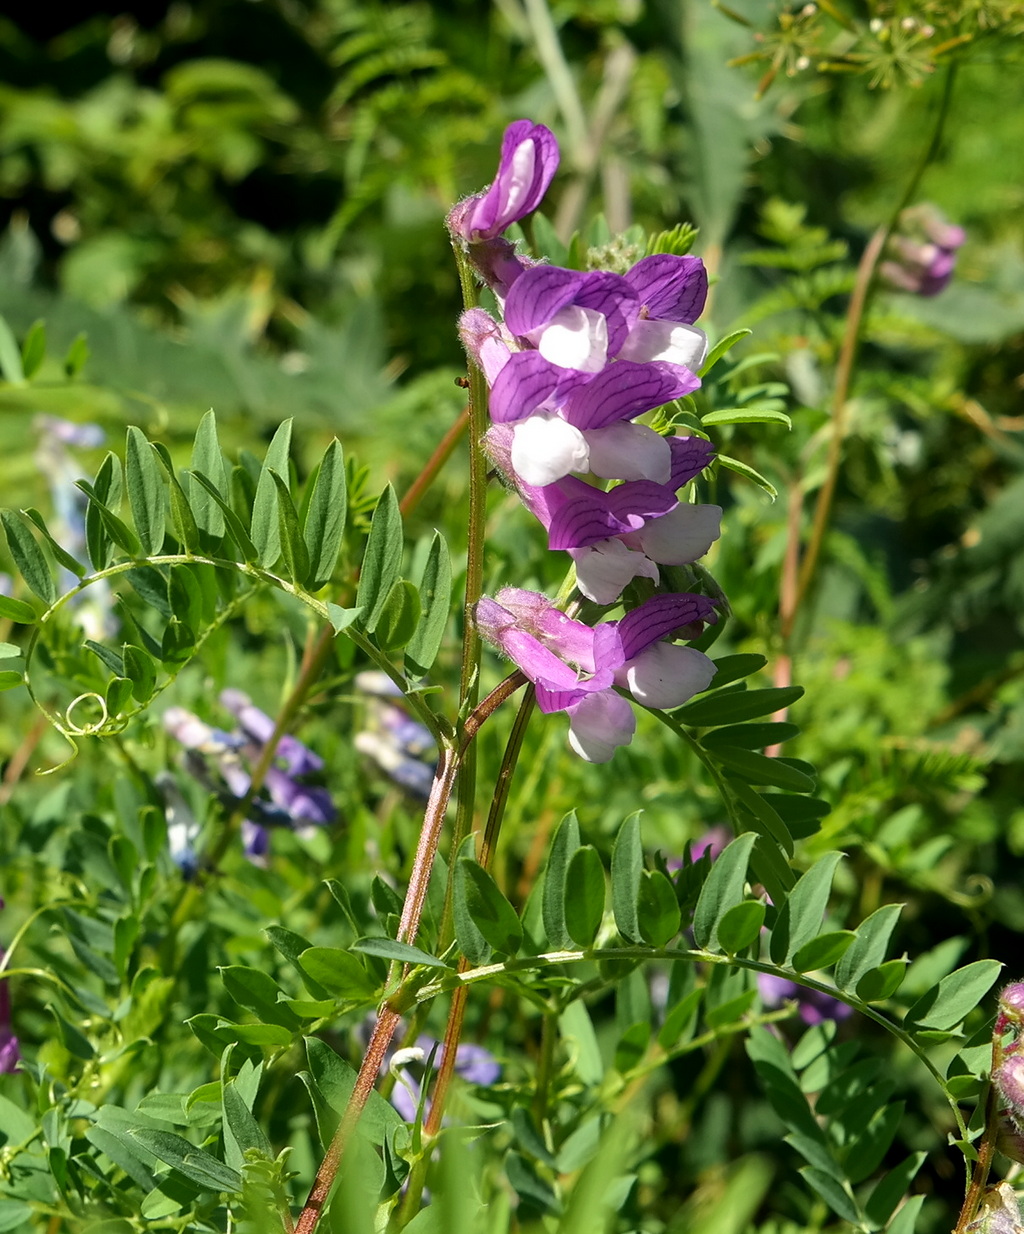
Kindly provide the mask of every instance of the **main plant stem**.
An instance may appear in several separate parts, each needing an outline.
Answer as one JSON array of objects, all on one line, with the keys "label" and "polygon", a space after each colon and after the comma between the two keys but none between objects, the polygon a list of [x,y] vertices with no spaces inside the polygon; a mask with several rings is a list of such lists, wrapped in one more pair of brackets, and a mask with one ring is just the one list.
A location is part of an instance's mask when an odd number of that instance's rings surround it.
[{"label": "main plant stem", "polygon": [[[532,685],[526,692],[515,718],[499,771],[478,856],[481,867],[489,870],[492,864],[498,836],[506,807],[513,774],[518,760],[529,719],[535,705],[535,693]],[[457,1051],[462,1032],[469,987],[462,984],[453,992],[440,1059],[440,1064],[423,1132],[424,1140],[428,1143],[439,1133],[449,1090],[457,1059]],[[429,1157],[425,1151],[414,1166],[408,1183],[399,1221],[399,1228],[408,1223],[419,1209]],[[467,972],[471,966],[464,955],[459,962],[458,973]]]}]

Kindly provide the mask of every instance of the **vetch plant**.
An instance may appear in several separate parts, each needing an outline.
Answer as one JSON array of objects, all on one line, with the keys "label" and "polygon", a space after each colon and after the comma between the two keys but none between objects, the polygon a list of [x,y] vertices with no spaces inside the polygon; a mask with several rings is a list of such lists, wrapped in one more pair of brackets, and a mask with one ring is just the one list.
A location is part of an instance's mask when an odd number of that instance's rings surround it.
[{"label": "vetch plant", "polygon": [[[111,792],[116,825],[86,808],[51,903],[52,937],[25,920],[0,961],[0,981],[47,982],[52,1040],[36,1057],[0,1023],[0,1061],[21,1051],[25,1090],[45,1113],[39,1132],[20,1106],[4,1151],[0,1218],[91,1220],[197,1230],[430,1229],[427,1194],[449,1215],[460,1134],[448,1095],[461,1076],[481,1143],[480,1229],[499,1228],[514,1192],[518,1227],[595,1228],[621,1210],[620,1228],[647,1228],[628,1206],[643,1165],[643,1138],[627,1117],[651,1077],[677,1061],[696,1079],[679,1108],[695,1109],[729,1063],[761,1078],[765,1125],[799,1157],[805,1229],[842,1221],[860,1230],[910,1234],[925,1197],[911,1188],[925,1155],[899,1139],[909,1059],[941,1097],[936,1122],[964,1154],[966,1197],[958,1234],[1009,1211],[984,1196],[1002,1108],[1019,1113],[1019,988],[1008,986],[991,1036],[983,1004],[1002,966],[948,949],[915,967],[892,948],[901,905],[883,903],[860,916],[843,858],[818,831],[829,810],[809,762],[780,753],[799,729],[778,715],[801,697],[799,686],[757,684],[765,657],[728,646],[731,610],[708,557],[736,511],[708,499],[723,466],[771,486],[711,440],[716,428],[789,421],[741,385],[735,406],[717,406],[716,368],[747,333],[700,326],[709,280],[686,228],[646,238],[626,269],[556,267],[505,234],[538,207],[556,172],[559,147],[547,127],[520,119],[506,131],[494,183],[456,206],[447,218],[465,303],[458,330],[468,356],[468,517],[427,535],[408,545],[406,527],[455,448],[456,425],[401,500],[391,485],[368,501],[363,474],[333,439],[299,480],[287,421],[258,458],[225,456],[212,412],[200,422],[186,467],[136,427],[79,488],[86,499],[82,542],[65,545],[35,509],[2,514],[22,588],[0,606],[13,635],[3,685],[23,685],[71,747],[105,738],[127,768]],[[617,803],[649,797],[645,772],[666,777],[717,826],[695,846],[648,852],[640,811],[617,821],[614,837],[549,804],[559,776],[575,787],[584,817],[596,783]],[[254,611],[271,631],[310,623],[301,654],[282,671],[277,715],[265,714],[225,645]],[[508,553],[493,595],[484,594],[489,498],[502,485],[505,517],[519,498],[544,543],[528,567]],[[195,1048],[177,1088],[164,1088],[160,1036],[186,1006]],[[90,638],[70,611],[76,597],[109,586],[116,631]],[[531,849],[518,884],[509,875],[502,826],[512,811],[529,817]],[[891,1078],[867,1060],[840,1022],[866,1024],[901,1061]],[[193,663],[217,662],[219,700],[204,677],[194,709],[180,701]],[[566,576],[553,596],[534,588],[558,562]],[[298,1090],[309,1105],[280,1118],[275,1103]],[[29,939],[43,959],[16,969],[9,962]],[[563,746],[561,711],[578,764],[555,764]],[[615,1012],[599,1036],[590,1013],[605,1001]],[[40,809],[33,826],[45,833],[59,801]],[[479,1219],[466,1200],[451,1229]],[[658,974],[657,1015],[643,966]],[[165,691],[157,734],[147,714]],[[69,955],[89,974],[75,984]]]}]

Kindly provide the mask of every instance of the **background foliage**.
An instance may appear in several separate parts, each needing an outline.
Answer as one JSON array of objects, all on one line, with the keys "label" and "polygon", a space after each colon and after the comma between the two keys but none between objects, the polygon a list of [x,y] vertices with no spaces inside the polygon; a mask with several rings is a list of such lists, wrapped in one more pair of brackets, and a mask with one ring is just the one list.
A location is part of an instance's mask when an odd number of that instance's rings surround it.
[{"label": "background foliage", "polygon": [[[379,715],[354,676],[385,656],[442,691],[413,697],[420,719],[451,713],[457,665],[448,642],[425,664],[434,525],[448,537],[456,595],[463,567],[465,471],[458,452],[389,546],[373,589],[356,575],[385,482],[401,497],[461,408],[458,295],[442,220],[451,202],[488,181],[504,123],[525,114],[556,129],[565,153],[549,219],[527,224],[525,241],[557,261],[574,231],[580,264],[636,222],[652,232],[691,219],[717,282],[706,322],[713,335],[752,330],[714,369],[688,415],[752,411],[705,421],[716,445],[776,491],[722,466],[710,486],[727,530],[709,561],[734,614],[712,655],[732,660],[742,699],[774,683],[785,550],[824,476],[833,378],[856,261],[927,150],[943,90],[952,89],[950,116],[918,190],[968,229],[955,283],[935,300],[879,290],[866,315],[832,527],[788,646],[803,695],[775,782],[749,771],[765,733],[715,743],[714,729],[769,719],[777,697],[745,714],[689,713],[690,747],[645,715],[634,743],[603,768],[569,760],[558,724],[531,721],[490,884],[471,873],[457,941],[474,962],[569,948],[696,947],[702,965],[617,955],[539,964],[471,993],[467,1034],[502,1063],[500,1082],[466,1087],[429,1182],[436,1201],[415,1222],[471,1221],[456,1197],[469,1170],[488,1223],[592,1228],[604,1210],[619,1231],[949,1230],[964,1177],[946,1137],[964,1139],[924,1053],[969,1120],[986,1065],[993,959],[1013,967],[1024,927],[1024,819],[1018,789],[1024,752],[1021,382],[1024,306],[1021,178],[1010,174],[1021,111],[1017,4],[831,7],[787,12],[748,0],[730,18],[701,0],[376,4],[360,0],[259,3],[141,4],[115,18],[80,8],[72,26],[43,9],[5,18],[0,29],[0,426],[5,507],[36,510],[81,568],[127,567],[37,624],[76,573],[23,516],[5,518],[14,600],[1,609],[1,934],[23,1071],[0,1077],[0,1230],[224,1230],[228,1212],[252,1229],[281,1187],[301,1200],[337,1116],[387,962],[350,944],[392,934],[423,805],[364,752]],[[190,771],[160,717],[172,705],[230,729],[220,692],[235,686],[276,717],[317,653],[322,672],[287,727],[320,756],[336,819],[318,830],[275,826],[264,865],[242,854],[241,812]],[[750,879],[825,878],[761,958],[792,973],[799,946],[821,940],[808,965],[905,1028],[916,1054],[865,1015],[807,1026],[795,1001],[771,1007],[750,970],[706,957],[761,957],[743,847],[675,874],[688,844],[722,823],[753,825],[740,800],[729,820],[715,779],[732,758],[796,837],[793,867],[761,841]],[[485,585],[555,588],[561,580],[516,501],[493,490]],[[117,465],[95,438],[62,456],[96,493],[78,548],[62,531],[70,484],[40,442],[53,415],[102,428]],[[388,1152],[361,1162],[367,1191],[393,1196],[419,1146],[384,1099],[369,1111],[370,1137]],[[217,873],[189,882],[169,853],[165,772],[173,779]],[[512,718],[500,715],[480,734],[481,784],[492,783]],[[538,875],[560,855],[583,894],[560,899]],[[317,522],[317,482],[335,510],[345,475],[346,531]],[[29,652],[32,691],[78,745],[77,758],[20,684]],[[415,1031],[443,1034],[444,997],[425,1002]],[[353,1184],[335,1205],[336,1229],[363,1211]],[[140,553],[209,561],[167,561],[156,576],[128,566]],[[422,946],[437,955],[440,882]],[[76,611],[98,621],[84,648]],[[228,512],[185,470],[211,479]],[[324,620],[349,631],[325,645]]]}]

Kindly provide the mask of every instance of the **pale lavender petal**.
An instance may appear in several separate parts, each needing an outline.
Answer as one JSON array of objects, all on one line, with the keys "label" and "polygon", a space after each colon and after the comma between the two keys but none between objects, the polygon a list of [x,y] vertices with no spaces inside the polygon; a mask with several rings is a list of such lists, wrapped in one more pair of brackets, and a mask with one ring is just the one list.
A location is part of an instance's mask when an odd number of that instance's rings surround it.
[{"label": "pale lavender petal", "polygon": [[627,701],[610,689],[587,696],[569,709],[570,719],[569,742],[574,751],[589,762],[605,762],[611,758],[618,747],[630,743],[636,728],[635,716]]},{"label": "pale lavender petal", "polygon": [[616,673],[616,682],[626,687],[638,701],[649,707],[663,710],[678,707],[708,687],[716,672],[714,662],[694,648],[663,642],[658,642],[627,663]]},{"label": "pale lavender petal", "polygon": [[632,660],[650,646],[680,629],[696,622],[706,620],[714,615],[714,604],[705,597],[689,593],[654,596],[629,612],[617,624],[617,634],[621,646],[622,662]]},{"label": "pale lavender petal", "polygon": [[573,471],[586,472],[589,466],[589,449],[583,432],[555,414],[534,414],[516,423],[512,441],[511,460],[514,474],[529,486],[542,487],[555,483]]},{"label": "pale lavender petal", "polygon": [[565,419],[583,430],[600,429],[621,420],[627,420],[699,388],[700,380],[685,368],[660,363],[636,364],[626,361],[612,363],[585,384],[571,391],[564,403]]},{"label": "pale lavender petal", "polygon": [[707,272],[701,259],[695,257],[658,254],[639,260],[624,276],[636,291],[647,317],[694,323],[703,310],[707,295],[708,285]]},{"label": "pale lavender petal", "polygon": [[667,565],[680,565],[696,561],[707,553],[712,543],[720,537],[722,508],[715,505],[694,505],[683,503],[665,515],[650,520],[635,536],[639,546],[653,561]]},{"label": "pale lavender petal", "polygon": [[715,453],[715,448],[708,440],[694,436],[675,436],[667,439],[672,457],[672,468],[668,485],[675,491],[694,478],[709,464]]},{"label": "pale lavender petal", "polygon": [[699,371],[707,358],[709,346],[706,334],[696,326],[664,320],[642,319],[636,322],[618,353],[620,359],[643,363],[655,361],[666,362],[684,366],[695,372]]},{"label": "pale lavender petal", "polygon": [[657,584],[659,577],[658,568],[644,553],[629,549],[620,539],[608,539],[586,547],[570,550],[576,566],[577,587],[581,593],[598,604],[611,604],[620,596],[625,586],[635,577],[649,577]]},{"label": "pale lavender petal", "polygon": [[608,323],[605,317],[593,310],[570,304],[559,310],[548,324],[528,336],[542,356],[557,366],[588,373],[599,373],[608,361]]},{"label": "pale lavender petal", "polygon": [[625,421],[620,421],[603,428],[587,431],[590,466],[592,473],[605,479],[636,480],[651,480],[663,485],[670,479],[672,460],[671,451],[666,439],[646,426]]}]

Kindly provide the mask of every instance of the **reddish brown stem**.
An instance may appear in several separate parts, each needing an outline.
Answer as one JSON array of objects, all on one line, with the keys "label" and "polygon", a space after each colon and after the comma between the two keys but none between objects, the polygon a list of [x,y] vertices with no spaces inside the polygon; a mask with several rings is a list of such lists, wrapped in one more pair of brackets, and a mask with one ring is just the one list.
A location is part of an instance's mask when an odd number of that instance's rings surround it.
[{"label": "reddish brown stem", "polygon": [[399,508],[403,517],[407,516],[417,505],[453,452],[459,441],[466,432],[470,419],[470,415],[468,405],[448,430],[419,474],[401,500]]}]

